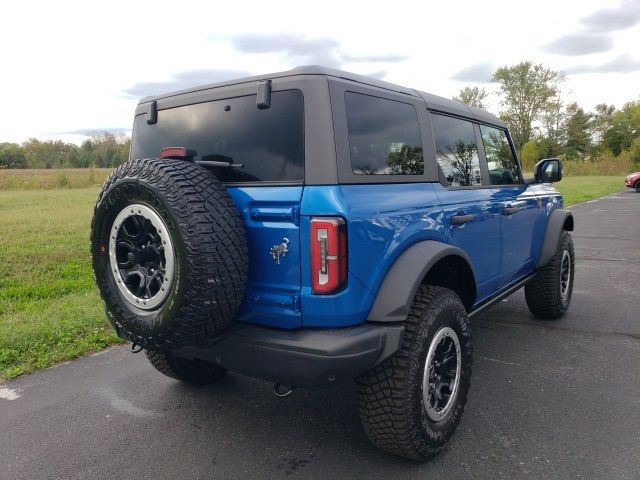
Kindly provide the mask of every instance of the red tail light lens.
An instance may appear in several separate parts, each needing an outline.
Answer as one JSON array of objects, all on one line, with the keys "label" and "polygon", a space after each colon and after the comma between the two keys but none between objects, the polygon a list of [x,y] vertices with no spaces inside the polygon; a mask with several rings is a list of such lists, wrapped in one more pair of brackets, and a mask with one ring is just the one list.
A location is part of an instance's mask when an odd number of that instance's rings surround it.
[{"label": "red tail light lens", "polygon": [[317,217],[311,219],[311,263],[312,289],[314,294],[325,294],[334,293],[345,286],[347,279],[347,248],[346,227],[344,219],[335,217]]},{"label": "red tail light lens", "polygon": [[169,147],[161,150],[160,155],[161,158],[171,158],[188,159],[194,157],[197,153],[184,147]]}]

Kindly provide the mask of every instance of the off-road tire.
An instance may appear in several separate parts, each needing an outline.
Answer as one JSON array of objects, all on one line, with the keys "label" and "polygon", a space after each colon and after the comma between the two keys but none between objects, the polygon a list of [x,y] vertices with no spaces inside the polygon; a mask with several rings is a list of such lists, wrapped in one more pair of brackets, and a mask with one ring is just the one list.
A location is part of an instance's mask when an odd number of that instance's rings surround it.
[{"label": "off-road tire", "polygon": [[[529,310],[537,317],[541,319],[558,319],[565,314],[570,304],[575,273],[575,259],[573,243],[571,236],[568,232],[563,230],[561,234],[556,252],[548,264],[539,269],[534,278],[525,285],[525,297]],[[564,297],[561,293],[561,273],[563,254],[568,251],[570,266],[570,275],[568,283],[568,292]]]},{"label": "off-road tire", "polygon": [[[472,364],[472,348],[470,327],[465,309],[459,297],[453,291],[440,287],[423,285],[419,287],[405,324],[405,329],[400,349],[393,355],[356,380],[359,398],[359,412],[365,432],[374,445],[391,453],[416,460],[425,460],[437,454],[446,444],[454,433],[463,413],[470,384]],[[441,421],[434,422],[427,416],[423,400],[422,385],[426,359],[431,341],[439,330],[445,327],[453,328],[459,338],[461,350],[461,368],[459,389],[449,412]]]},{"label": "off-road tire", "polygon": [[[140,159],[127,161],[116,169],[105,182],[98,196],[91,227],[91,248],[93,267],[98,287],[105,304],[107,316],[119,335],[149,349],[168,350],[182,346],[203,344],[207,339],[218,336],[235,317],[243,299],[248,271],[248,251],[243,221],[227,191],[211,172],[192,162],[173,159]],[[109,240],[116,217],[126,207],[135,204],[152,208],[165,224],[174,250],[175,270],[166,299],[154,309],[142,309],[126,299],[116,284],[117,273],[110,267],[109,252]]]},{"label": "off-road tire", "polygon": [[216,364],[199,360],[189,360],[174,356],[171,352],[164,352],[153,350],[145,350],[147,357],[153,367],[168,377],[188,383],[199,385],[204,385],[212,383],[225,376],[227,370]]},{"label": "off-road tire", "polygon": [[634,187],[636,192],[639,193],[640,193],[640,181],[636,182],[636,183]]}]

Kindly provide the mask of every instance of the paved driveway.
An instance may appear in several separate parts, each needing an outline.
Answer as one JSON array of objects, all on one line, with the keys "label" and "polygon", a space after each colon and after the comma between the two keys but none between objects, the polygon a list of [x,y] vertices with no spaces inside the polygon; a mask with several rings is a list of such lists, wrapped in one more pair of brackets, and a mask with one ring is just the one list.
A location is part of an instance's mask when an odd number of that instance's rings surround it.
[{"label": "paved driveway", "polygon": [[119,347],[0,385],[0,397],[19,397],[12,400],[0,399],[0,478],[4,479],[235,478],[579,478],[640,478],[640,195],[628,191],[575,207],[577,268],[573,304],[567,316],[559,322],[536,322],[529,313],[520,291],[473,321],[475,360],[472,386],[465,414],[451,445],[431,463],[419,464],[396,458],[372,448],[358,425],[355,389],[351,383],[318,392],[299,390],[290,398],[280,400],[271,395],[272,384],[233,375],[214,387],[199,389],[182,385],[155,372],[142,355],[131,355],[126,348]]}]

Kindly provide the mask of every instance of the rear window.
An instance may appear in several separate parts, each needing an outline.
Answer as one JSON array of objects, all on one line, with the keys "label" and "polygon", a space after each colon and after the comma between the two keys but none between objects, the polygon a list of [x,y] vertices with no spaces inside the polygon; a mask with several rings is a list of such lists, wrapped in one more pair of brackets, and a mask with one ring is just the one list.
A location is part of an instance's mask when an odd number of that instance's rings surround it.
[{"label": "rear window", "polygon": [[481,173],[478,152],[473,124],[467,121],[451,117],[431,113],[430,117],[432,125],[436,151],[436,158],[442,176],[450,186],[476,186],[482,184]]},{"label": "rear window", "polygon": [[179,107],[158,111],[158,122],[151,125],[146,123],[146,115],[138,115],[134,122],[131,158],[157,158],[164,147],[180,146],[196,151],[196,160],[220,160],[243,164],[243,168],[220,168],[215,171],[222,182],[302,181],[304,165],[304,110],[302,93],[297,90],[272,92],[271,108],[259,110],[256,106],[256,96],[252,95]]},{"label": "rear window", "polygon": [[423,153],[417,114],[413,105],[391,100],[346,91],[345,96],[351,165],[354,174],[367,175],[389,174],[394,175],[422,175],[424,171]]}]

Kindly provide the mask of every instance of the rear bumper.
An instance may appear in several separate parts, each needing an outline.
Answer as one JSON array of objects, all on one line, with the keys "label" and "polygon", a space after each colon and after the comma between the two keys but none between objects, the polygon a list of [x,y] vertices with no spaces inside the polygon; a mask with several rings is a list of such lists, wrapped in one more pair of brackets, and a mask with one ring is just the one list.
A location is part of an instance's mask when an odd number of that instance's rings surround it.
[{"label": "rear bumper", "polygon": [[355,327],[335,329],[318,329],[304,328],[291,331],[253,325],[243,325],[234,329],[216,341],[204,347],[184,347],[174,352],[177,356],[190,359],[201,359],[217,363],[231,371],[284,384],[316,389],[326,387],[342,381],[351,379],[366,372],[399,349],[404,329],[402,325],[379,325],[366,323]]}]

